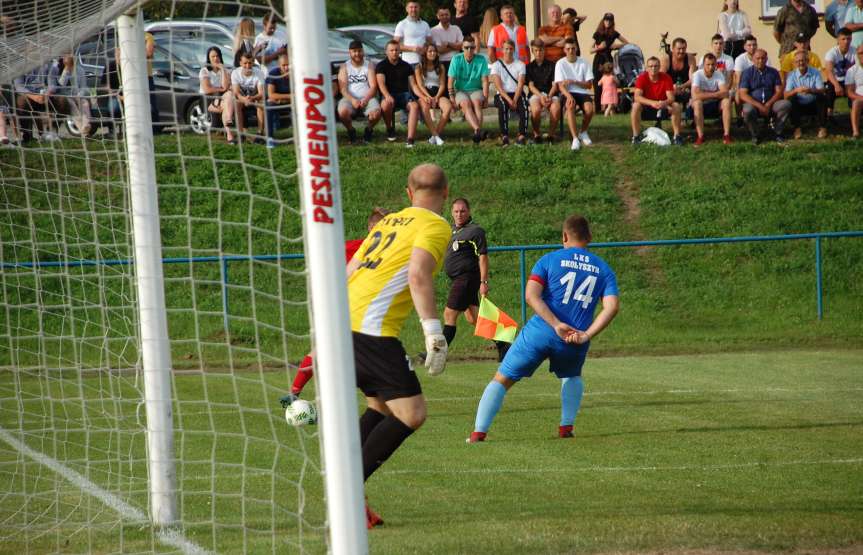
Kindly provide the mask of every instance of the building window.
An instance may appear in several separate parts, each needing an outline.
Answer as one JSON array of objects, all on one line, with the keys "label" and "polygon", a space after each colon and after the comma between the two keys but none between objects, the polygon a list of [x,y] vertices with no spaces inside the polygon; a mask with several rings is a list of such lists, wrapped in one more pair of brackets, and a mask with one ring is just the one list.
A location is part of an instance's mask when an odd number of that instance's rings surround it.
[{"label": "building window", "polygon": [[[769,18],[775,17],[783,6],[788,5],[788,0],[762,0],[762,17]],[[824,5],[824,0],[806,0],[809,4],[813,6],[819,14],[823,13]]]}]

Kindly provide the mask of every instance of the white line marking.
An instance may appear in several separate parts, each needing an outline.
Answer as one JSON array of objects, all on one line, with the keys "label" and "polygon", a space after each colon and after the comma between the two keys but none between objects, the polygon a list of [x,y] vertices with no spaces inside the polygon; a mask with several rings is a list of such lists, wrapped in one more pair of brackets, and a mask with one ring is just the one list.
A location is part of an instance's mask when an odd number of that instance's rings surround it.
[{"label": "white line marking", "polygon": [[[31,448],[21,441],[17,439],[5,429],[0,426],[0,439],[8,444],[21,453],[63,477],[83,492],[97,499],[121,515],[124,519],[138,523],[147,524],[149,520],[144,512],[128,503],[116,495],[100,487],[77,472],[62,464],[57,460]],[[170,529],[157,531],[157,539],[163,544],[178,549],[183,553],[189,555],[208,555],[209,551],[189,540],[179,530]]]},{"label": "white line marking", "polygon": [[[845,393],[863,392],[863,387],[857,388],[811,388],[807,389],[795,388],[764,388],[754,389],[750,388],[716,389],[699,390],[691,389],[655,390],[645,391],[638,390],[626,391],[585,391],[584,396],[619,396],[678,395],[693,395],[723,393]],[[460,396],[427,398],[427,402],[464,401],[469,400],[478,401],[481,394],[481,391],[475,396]],[[559,392],[543,393],[518,393],[514,394],[519,397],[536,397],[559,398]]]},{"label": "white line marking", "polygon": [[[842,459],[811,461],[757,462],[711,465],[653,466],[617,467],[596,466],[565,468],[542,468],[526,469],[492,468],[470,469],[428,469],[406,470],[383,470],[382,472],[388,474],[521,474],[544,473],[597,472],[647,472],[688,471],[692,470],[699,471],[728,470],[763,467],[776,467],[810,465],[832,465],[863,464],[863,457],[854,459]],[[483,448],[481,446],[471,448]]]}]

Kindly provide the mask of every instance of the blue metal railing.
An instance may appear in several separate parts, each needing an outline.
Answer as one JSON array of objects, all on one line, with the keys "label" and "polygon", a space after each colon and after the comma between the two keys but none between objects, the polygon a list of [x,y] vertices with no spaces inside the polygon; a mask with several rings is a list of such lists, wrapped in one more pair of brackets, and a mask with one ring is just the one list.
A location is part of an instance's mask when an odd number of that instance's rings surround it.
[{"label": "blue metal railing", "polygon": [[[598,242],[590,244],[592,249],[655,246],[675,246],[732,243],[803,240],[815,240],[815,250],[817,316],[819,320],[823,319],[822,239],[863,237],[863,231],[846,231],[841,232],[807,233],[801,234],[686,239],[613,242]],[[163,259],[163,264],[219,263],[222,282],[222,300],[225,329],[228,329],[229,317],[229,266],[230,262],[254,261],[296,260],[303,259],[304,254],[291,254],[275,255],[241,255],[194,257],[176,257]],[[111,260],[47,261],[0,263],[0,270],[27,268],[74,267],[103,265],[108,266],[134,264],[133,260],[115,259]],[[526,251],[548,251],[562,248],[560,244],[489,247],[489,252],[519,252],[520,272],[521,291],[525,289],[527,278]],[[527,307],[522,294],[521,299],[521,321],[523,325],[527,318]]]}]

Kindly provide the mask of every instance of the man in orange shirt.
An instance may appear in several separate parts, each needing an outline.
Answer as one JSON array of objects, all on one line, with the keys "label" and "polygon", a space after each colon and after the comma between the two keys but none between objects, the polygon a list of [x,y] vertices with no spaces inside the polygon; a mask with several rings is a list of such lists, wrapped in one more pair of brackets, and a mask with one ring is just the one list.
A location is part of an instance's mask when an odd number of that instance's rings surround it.
[{"label": "man in orange shirt", "polygon": [[562,21],[562,11],[560,6],[556,5],[552,5],[548,10],[549,24],[539,28],[538,37],[545,45],[545,58],[553,63],[564,57],[563,47],[565,39],[570,37],[574,37],[574,33],[571,25],[564,24]]}]

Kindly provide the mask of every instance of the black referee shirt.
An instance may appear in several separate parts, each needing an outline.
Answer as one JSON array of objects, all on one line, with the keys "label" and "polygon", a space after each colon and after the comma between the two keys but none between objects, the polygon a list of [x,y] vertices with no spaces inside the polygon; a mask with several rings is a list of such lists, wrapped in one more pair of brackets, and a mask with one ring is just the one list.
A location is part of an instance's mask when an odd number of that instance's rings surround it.
[{"label": "black referee shirt", "polygon": [[474,273],[479,274],[479,256],[487,254],[487,243],[484,229],[470,221],[462,227],[458,228],[453,226],[452,235],[444,262],[445,271],[450,278],[467,273]]}]

